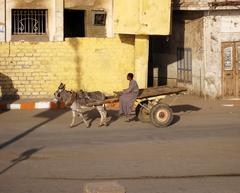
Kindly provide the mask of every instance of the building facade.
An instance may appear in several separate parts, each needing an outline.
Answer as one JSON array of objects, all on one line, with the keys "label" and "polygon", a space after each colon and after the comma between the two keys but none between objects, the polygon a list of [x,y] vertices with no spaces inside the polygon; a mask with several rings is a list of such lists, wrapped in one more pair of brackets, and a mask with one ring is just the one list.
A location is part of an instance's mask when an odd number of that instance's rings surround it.
[{"label": "building facade", "polygon": [[64,82],[68,89],[83,89],[91,91],[99,90],[111,95],[113,90],[120,90],[128,86],[126,75],[129,72],[133,72],[141,88],[147,87],[148,75],[149,35],[170,35],[171,11],[171,0],[83,0],[0,0],[0,97],[16,96],[28,98],[51,97],[60,82]]},{"label": "building facade", "polygon": [[17,41],[62,41],[68,37],[113,37],[112,18],[112,0],[88,0],[90,1],[78,0],[25,0],[21,1],[15,0],[0,0],[0,41],[4,42]]},{"label": "building facade", "polygon": [[[225,97],[235,98],[240,96],[240,11],[239,13],[240,2],[235,0],[230,1],[216,0],[174,0],[173,23],[172,34],[168,37],[153,37],[150,40],[150,49],[152,49],[150,59],[150,63],[157,72],[155,75],[158,84],[182,85],[187,87],[192,93],[213,98]],[[157,71],[159,67],[159,72]]]}]

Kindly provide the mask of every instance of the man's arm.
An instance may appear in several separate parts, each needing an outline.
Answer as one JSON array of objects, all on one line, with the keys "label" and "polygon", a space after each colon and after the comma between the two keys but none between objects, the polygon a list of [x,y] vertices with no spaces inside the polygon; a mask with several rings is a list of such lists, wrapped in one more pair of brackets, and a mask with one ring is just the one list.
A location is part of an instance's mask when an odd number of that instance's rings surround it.
[{"label": "man's arm", "polygon": [[135,86],[135,81],[132,81],[129,83],[129,87],[128,88],[123,90],[124,95],[125,94],[130,93],[134,90]]}]

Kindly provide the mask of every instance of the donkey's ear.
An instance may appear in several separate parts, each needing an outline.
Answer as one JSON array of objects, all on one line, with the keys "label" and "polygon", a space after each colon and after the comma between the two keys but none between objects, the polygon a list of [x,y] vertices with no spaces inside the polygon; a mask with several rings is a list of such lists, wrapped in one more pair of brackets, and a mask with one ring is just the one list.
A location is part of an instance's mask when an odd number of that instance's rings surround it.
[{"label": "donkey's ear", "polygon": [[65,89],[65,85],[62,83],[60,83],[59,88],[61,89]]}]

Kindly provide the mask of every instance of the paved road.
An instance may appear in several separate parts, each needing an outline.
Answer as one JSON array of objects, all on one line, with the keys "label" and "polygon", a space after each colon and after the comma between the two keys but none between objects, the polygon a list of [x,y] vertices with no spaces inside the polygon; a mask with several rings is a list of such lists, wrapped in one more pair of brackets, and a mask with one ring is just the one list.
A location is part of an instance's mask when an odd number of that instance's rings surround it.
[{"label": "paved road", "polygon": [[226,101],[205,101],[196,97],[188,96],[181,96],[175,101],[170,98],[165,101],[171,103],[174,111],[174,123],[168,128],[156,128],[150,124],[138,122],[125,123],[122,119],[118,120],[116,111],[110,111],[111,123],[109,127],[98,129],[97,124],[99,120],[95,111],[88,116],[93,119],[91,128],[86,128],[82,123],[73,128],[68,127],[71,117],[71,113],[65,110],[17,111],[0,112],[0,193],[7,193],[81,193],[83,183],[95,181],[117,181],[126,187],[128,193],[234,193],[240,193],[240,107],[226,107],[222,105]]}]

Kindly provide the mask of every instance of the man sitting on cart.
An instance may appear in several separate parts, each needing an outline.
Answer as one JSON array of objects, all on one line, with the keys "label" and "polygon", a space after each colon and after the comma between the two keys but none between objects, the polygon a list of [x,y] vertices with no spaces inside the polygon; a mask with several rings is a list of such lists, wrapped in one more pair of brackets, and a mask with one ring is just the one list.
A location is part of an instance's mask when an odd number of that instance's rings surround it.
[{"label": "man sitting on cart", "polygon": [[119,114],[122,115],[126,116],[126,121],[130,121],[130,114],[132,110],[134,102],[136,99],[139,93],[139,88],[137,82],[132,78],[134,77],[133,73],[128,73],[127,76],[127,80],[129,80],[129,86],[128,88],[123,90],[120,95],[119,100],[119,105],[120,109],[119,110]]}]

